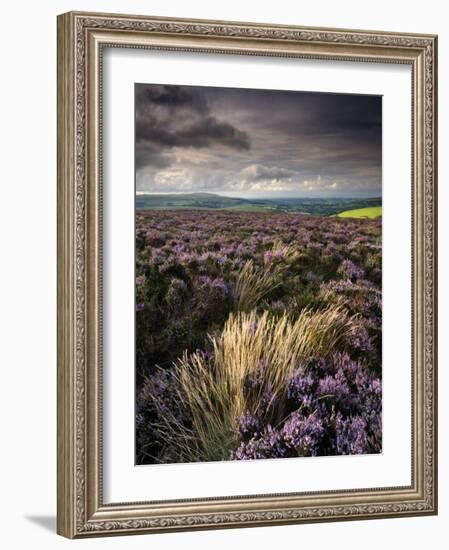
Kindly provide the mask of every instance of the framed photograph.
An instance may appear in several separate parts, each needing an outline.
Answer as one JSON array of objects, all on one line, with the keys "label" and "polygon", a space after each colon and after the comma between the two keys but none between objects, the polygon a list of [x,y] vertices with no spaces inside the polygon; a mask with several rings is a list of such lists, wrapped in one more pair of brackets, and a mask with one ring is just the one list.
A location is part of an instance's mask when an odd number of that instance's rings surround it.
[{"label": "framed photograph", "polygon": [[58,16],[58,533],[69,538],[142,533],[437,514],[436,146],[437,36],[72,12]]}]

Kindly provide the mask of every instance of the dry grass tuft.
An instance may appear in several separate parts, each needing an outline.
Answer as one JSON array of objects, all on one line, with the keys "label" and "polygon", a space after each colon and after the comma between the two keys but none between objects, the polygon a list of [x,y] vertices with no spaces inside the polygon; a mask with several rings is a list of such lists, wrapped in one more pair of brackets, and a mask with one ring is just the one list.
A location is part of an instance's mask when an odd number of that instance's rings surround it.
[{"label": "dry grass tuft", "polygon": [[[278,241],[273,246],[266,256],[263,267],[259,267],[254,264],[253,260],[248,260],[239,273],[236,283],[236,305],[238,311],[248,312],[254,309],[261,301],[266,296],[274,289],[281,284],[280,276],[289,267],[290,263],[298,257],[299,253],[293,245],[284,245]],[[280,261],[267,261],[267,257],[272,257],[280,259]]]},{"label": "dry grass tuft", "polygon": [[[229,317],[220,336],[211,338],[214,354],[212,362],[199,353],[184,356],[175,367],[175,376],[179,382],[179,399],[184,399],[192,420],[192,426],[186,434],[178,433],[180,426],[167,427],[168,435],[174,443],[179,440],[184,446],[178,451],[189,461],[227,460],[235,445],[236,418],[248,410],[257,413],[263,393],[270,392],[271,402],[278,404],[268,408],[271,421],[282,421],[282,404],[290,375],[304,360],[311,356],[327,357],[351,330],[352,321],[341,307],[335,306],[319,311],[303,310],[295,321],[284,315],[277,319],[266,312],[259,316],[254,310],[249,313],[240,312]],[[249,392],[246,385],[248,377],[258,377],[261,381],[254,390]],[[264,368],[261,377],[261,364]]]},{"label": "dry grass tuft", "polygon": [[256,266],[252,260],[248,260],[240,271],[236,283],[236,306],[238,311],[250,311],[257,306],[264,297],[280,284],[280,281],[277,281],[270,272]]}]

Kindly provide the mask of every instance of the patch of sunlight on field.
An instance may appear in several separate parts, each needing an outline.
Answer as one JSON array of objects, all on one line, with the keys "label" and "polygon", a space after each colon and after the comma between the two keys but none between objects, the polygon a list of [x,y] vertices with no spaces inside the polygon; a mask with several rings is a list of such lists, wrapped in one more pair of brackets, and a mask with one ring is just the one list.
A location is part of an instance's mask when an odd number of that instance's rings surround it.
[{"label": "patch of sunlight on field", "polygon": [[376,218],[382,216],[382,206],[377,206],[375,207],[369,207],[345,211],[337,214],[338,217],[347,218]]}]

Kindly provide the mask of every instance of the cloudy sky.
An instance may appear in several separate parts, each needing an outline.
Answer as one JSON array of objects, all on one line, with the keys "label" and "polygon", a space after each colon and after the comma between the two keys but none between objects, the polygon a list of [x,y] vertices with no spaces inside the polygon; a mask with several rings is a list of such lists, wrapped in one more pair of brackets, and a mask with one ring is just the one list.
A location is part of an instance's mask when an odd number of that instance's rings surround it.
[{"label": "cloudy sky", "polygon": [[202,87],[143,84],[135,84],[136,121],[136,188],[138,193],[176,193],[209,192],[240,197],[372,197],[381,195],[381,97],[377,96]]}]

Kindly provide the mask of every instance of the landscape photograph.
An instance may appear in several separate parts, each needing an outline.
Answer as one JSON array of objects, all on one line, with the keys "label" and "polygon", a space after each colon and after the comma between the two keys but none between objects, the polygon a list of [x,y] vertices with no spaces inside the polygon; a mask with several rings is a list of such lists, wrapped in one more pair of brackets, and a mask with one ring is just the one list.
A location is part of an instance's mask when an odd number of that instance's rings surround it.
[{"label": "landscape photograph", "polygon": [[135,463],[141,465],[373,454],[382,453],[382,96],[139,83],[135,85]]}]

